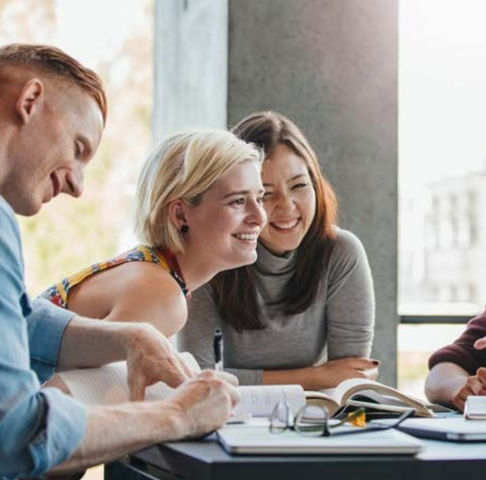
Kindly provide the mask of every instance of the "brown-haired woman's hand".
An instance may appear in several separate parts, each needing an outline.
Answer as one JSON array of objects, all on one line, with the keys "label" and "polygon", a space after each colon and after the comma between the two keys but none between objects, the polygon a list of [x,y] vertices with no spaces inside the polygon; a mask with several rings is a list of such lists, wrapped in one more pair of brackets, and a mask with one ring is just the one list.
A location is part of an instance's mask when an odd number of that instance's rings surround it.
[{"label": "brown-haired woman's hand", "polygon": [[374,380],[378,377],[378,369],[380,362],[377,360],[358,357],[348,357],[346,358],[331,360],[319,366],[312,367],[312,374],[314,386],[313,389],[335,388],[339,383],[347,379],[354,378],[360,378]]}]

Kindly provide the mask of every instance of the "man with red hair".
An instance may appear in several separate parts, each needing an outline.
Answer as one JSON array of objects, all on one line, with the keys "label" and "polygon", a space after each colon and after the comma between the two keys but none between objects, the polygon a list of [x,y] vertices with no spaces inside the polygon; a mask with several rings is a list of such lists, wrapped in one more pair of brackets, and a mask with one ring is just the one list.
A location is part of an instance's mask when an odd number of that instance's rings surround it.
[{"label": "man with red hair", "polygon": [[[62,192],[78,198],[83,190],[83,169],[93,156],[100,142],[106,118],[106,97],[98,76],[59,49],[47,46],[14,44],[0,48],[0,398],[0,479],[36,476],[49,472],[62,473],[105,462],[153,443],[200,435],[219,427],[227,420],[238,396],[233,377],[204,372],[197,377],[185,366],[167,339],[148,324],[107,322],[78,317],[43,300],[36,300],[32,305],[25,291],[20,235],[15,215],[35,215],[46,202]],[[102,365],[117,360],[127,360],[128,384],[133,402],[114,406],[88,408],[53,387],[40,387],[58,369],[78,368]],[[142,403],[145,387],[161,380],[178,389],[168,400]]]}]

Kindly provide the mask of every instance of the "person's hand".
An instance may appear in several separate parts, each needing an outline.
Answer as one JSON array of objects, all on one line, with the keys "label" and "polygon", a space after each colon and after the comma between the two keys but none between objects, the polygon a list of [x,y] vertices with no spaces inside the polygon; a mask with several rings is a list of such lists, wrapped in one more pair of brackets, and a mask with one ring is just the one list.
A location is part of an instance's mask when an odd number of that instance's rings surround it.
[{"label": "person's hand", "polygon": [[50,388],[48,387],[56,388],[65,394],[68,395],[72,396],[72,394],[68,386],[62,379],[59,375],[55,374],[48,380],[42,384],[42,388]]},{"label": "person's hand", "polygon": [[482,350],[482,349],[486,348],[486,336],[476,340],[474,344],[474,348],[478,350]]},{"label": "person's hand", "polygon": [[221,427],[233,414],[233,409],[240,399],[240,395],[236,387],[238,383],[236,377],[225,372],[218,372],[211,370],[206,370],[177,388],[174,393],[167,401],[176,411],[178,438],[197,437],[213,431]]},{"label": "person's hand", "polygon": [[378,368],[380,361],[376,360],[358,357],[350,357],[341,359],[331,360],[318,367],[313,367],[315,370],[315,380],[317,389],[330,388],[336,387],[340,382],[350,378],[360,378],[374,380],[378,377]]},{"label": "person's hand", "polygon": [[124,344],[126,352],[127,370],[127,381],[130,394],[130,400],[135,401],[144,400],[145,388],[159,381],[163,381],[171,387],[177,387],[186,380],[196,375],[184,362],[170,341],[150,324],[139,324],[132,328]]},{"label": "person's hand", "polygon": [[453,394],[452,403],[454,407],[461,411],[464,411],[465,401],[469,395],[486,395],[486,368],[482,367],[477,370],[476,375],[469,376],[464,384]]}]

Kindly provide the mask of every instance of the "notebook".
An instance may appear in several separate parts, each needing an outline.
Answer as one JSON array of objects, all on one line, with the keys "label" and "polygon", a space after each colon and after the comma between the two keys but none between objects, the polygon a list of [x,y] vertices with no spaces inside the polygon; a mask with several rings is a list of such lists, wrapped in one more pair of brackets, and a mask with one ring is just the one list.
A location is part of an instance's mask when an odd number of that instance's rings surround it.
[{"label": "notebook", "polygon": [[464,418],[472,420],[486,420],[486,396],[473,396],[471,395],[467,397],[464,410]]},{"label": "notebook", "polygon": [[[417,437],[452,441],[463,442],[486,441],[486,422],[479,420],[467,420],[462,415],[438,418],[413,418],[405,420],[397,429]],[[394,420],[375,420],[379,423],[387,423]]]},{"label": "notebook", "polygon": [[268,425],[250,423],[246,425],[226,425],[217,432],[219,442],[228,453],[233,454],[265,455],[270,454],[366,454],[400,454],[413,455],[419,452],[423,447],[422,442],[408,435],[393,429],[377,432],[372,432],[355,435],[345,435],[333,437],[304,437],[290,430],[283,433],[274,434],[269,432]]}]

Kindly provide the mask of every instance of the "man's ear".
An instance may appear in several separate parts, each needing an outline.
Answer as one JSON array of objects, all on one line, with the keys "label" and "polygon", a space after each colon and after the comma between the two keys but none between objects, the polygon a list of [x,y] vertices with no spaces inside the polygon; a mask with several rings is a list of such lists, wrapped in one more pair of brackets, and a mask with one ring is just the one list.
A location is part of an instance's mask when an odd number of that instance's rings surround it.
[{"label": "man's ear", "polygon": [[18,97],[16,104],[16,109],[23,123],[28,123],[33,116],[39,109],[44,97],[44,86],[41,80],[36,78],[34,78],[27,81],[24,85]]},{"label": "man's ear", "polygon": [[186,209],[187,207],[182,200],[176,199],[169,203],[168,211],[169,219],[178,231],[180,231],[181,227],[187,224],[186,213]]}]

